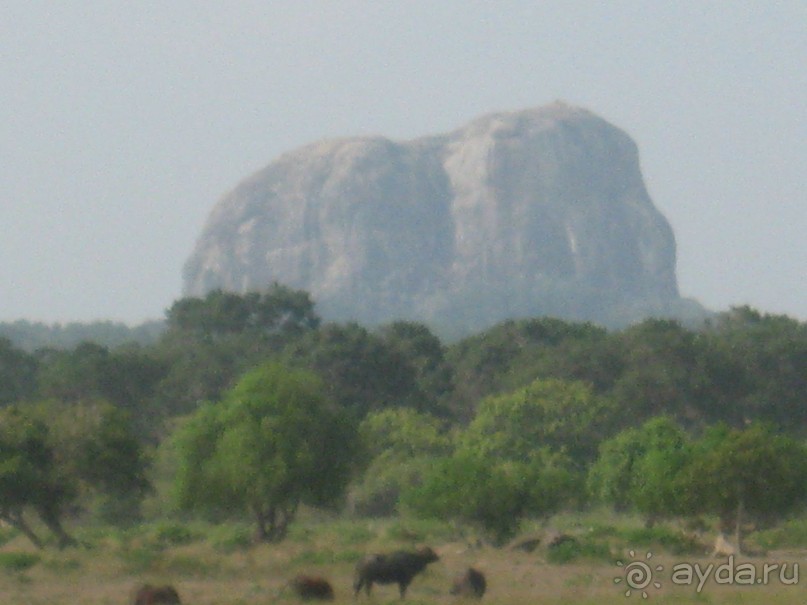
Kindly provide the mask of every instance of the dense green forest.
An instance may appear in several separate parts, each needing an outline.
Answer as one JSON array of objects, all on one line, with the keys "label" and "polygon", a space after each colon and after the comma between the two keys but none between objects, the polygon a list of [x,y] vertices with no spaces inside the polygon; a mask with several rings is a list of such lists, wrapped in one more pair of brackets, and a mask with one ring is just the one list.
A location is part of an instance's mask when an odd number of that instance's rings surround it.
[{"label": "dense green forest", "polygon": [[94,520],[121,525],[164,516],[238,517],[252,520],[258,540],[282,541],[300,506],[328,507],[346,514],[383,516],[401,513],[451,520],[479,529],[497,543],[513,536],[521,521],[602,504],[644,515],[649,526],[663,519],[713,515],[740,543],[745,523],[771,524],[807,500],[807,323],[742,307],[718,314],[695,330],[671,320],[651,319],[619,331],[549,318],[513,320],[448,345],[423,324],[401,321],[370,330],[355,323],[324,323],[308,293],[275,284],[265,292],[241,295],[216,291],[206,297],[177,300],[164,320],[127,335],[108,324],[108,341],[39,344],[43,327],[18,321],[16,337],[0,337],[0,517],[39,544],[71,545],[71,525]]}]

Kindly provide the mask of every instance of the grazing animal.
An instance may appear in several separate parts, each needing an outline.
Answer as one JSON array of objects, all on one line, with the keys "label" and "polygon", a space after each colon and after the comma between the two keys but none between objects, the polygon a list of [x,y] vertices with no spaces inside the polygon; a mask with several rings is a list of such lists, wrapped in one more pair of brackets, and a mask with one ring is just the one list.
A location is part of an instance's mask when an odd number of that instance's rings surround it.
[{"label": "grazing animal", "polygon": [[176,590],[171,585],[157,586],[152,586],[148,584],[143,584],[135,593],[134,605],[181,605],[180,599]]},{"label": "grazing animal", "polygon": [[317,576],[299,575],[291,580],[290,585],[298,597],[303,600],[334,600],[334,592],[332,586],[326,579]]},{"label": "grazing animal", "polygon": [[449,594],[465,597],[483,598],[487,586],[485,577],[483,573],[473,568],[469,567],[466,572],[457,576],[454,581]]},{"label": "grazing animal", "polygon": [[386,584],[398,583],[401,598],[405,596],[406,589],[416,575],[425,569],[428,564],[436,561],[440,558],[430,547],[424,547],[414,552],[406,551],[398,551],[386,554],[375,554],[367,556],[357,564],[354,586],[356,596],[364,586],[368,596],[370,595],[373,583]]}]

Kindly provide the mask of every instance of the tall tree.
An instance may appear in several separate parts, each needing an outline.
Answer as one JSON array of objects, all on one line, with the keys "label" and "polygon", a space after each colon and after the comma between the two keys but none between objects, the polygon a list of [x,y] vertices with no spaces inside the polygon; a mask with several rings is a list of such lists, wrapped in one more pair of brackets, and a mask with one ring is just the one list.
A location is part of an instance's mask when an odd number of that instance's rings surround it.
[{"label": "tall tree", "polygon": [[634,420],[641,422],[655,416],[667,414],[680,418],[695,417],[703,395],[700,388],[706,381],[701,363],[703,346],[697,335],[681,326],[676,320],[649,319],[614,336],[624,356],[624,366],[612,389],[613,396],[631,415]]},{"label": "tall tree", "polygon": [[[149,486],[145,476],[147,463],[142,446],[132,428],[126,413],[110,404],[101,401],[68,405],[53,401],[6,407],[0,411],[0,518],[19,528],[38,546],[44,544],[25,519],[32,513],[40,518],[56,538],[61,548],[75,543],[62,522],[68,512],[84,508],[93,499],[106,502],[116,514],[105,519],[117,522],[131,519]],[[119,518],[122,512],[127,512],[128,519]],[[111,506],[125,501],[126,507]]]},{"label": "tall tree", "polygon": [[366,461],[360,481],[352,486],[350,494],[350,503],[354,512],[367,515],[378,516],[393,514],[398,507],[401,493],[406,489],[421,482],[424,473],[433,463],[435,457],[448,455],[454,447],[446,422],[434,416],[408,408],[389,408],[384,410],[369,413],[359,426],[359,434],[362,446],[362,458]]},{"label": "tall tree", "polygon": [[475,526],[488,534],[497,543],[502,543],[513,536],[521,521],[528,516],[547,517],[572,500],[578,493],[577,475],[571,469],[567,458],[544,449],[532,452],[527,458],[519,460],[498,459],[464,447],[450,456],[438,457],[425,469],[420,483],[407,487],[402,496],[404,504],[421,516],[461,522]]},{"label": "tall tree", "polygon": [[517,460],[529,457],[531,453],[544,447],[565,452],[581,466],[594,458],[599,441],[612,432],[618,423],[620,411],[612,402],[593,393],[590,388],[579,382],[566,382],[555,379],[538,379],[526,387],[511,393],[487,398],[480,403],[476,415],[461,438],[461,443],[487,456],[494,456]]},{"label": "tall tree", "polygon": [[737,549],[742,550],[744,524],[749,520],[760,522],[780,516],[801,506],[807,499],[807,448],[802,442],[778,433],[769,426],[754,424],[744,429],[729,428],[724,425],[713,426],[696,445],[695,452],[680,484],[680,494],[691,510],[714,514],[719,517],[722,531],[728,533],[733,532]]},{"label": "tall tree", "polygon": [[691,445],[685,431],[670,417],[656,417],[647,421],[640,426],[627,429],[600,444],[598,459],[589,467],[587,481],[589,491],[595,499],[612,504],[618,510],[631,510],[643,514],[649,526],[659,519],[686,513],[686,504],[680,497],[680,474],[691,459]]},{"label": "tall tree", "polygon": [[53,446],[49,443],[47,425],[15,405],[0,410],[0,518],[23,532],[40,549],[43,544],[26,519],[26,512],[33,510],[56,536],[60,547],[70,546],[75,540],[63,529],[61,517],[65,507],[76,495],[74,482],[56,463]]},{"label": "tall tree", "polygon": [[453,390],[453,371],[445,356],[445,349],[438,337],[433,334],[425,324],[407,321],[398,321],[382,326],[377,333],[414,369],[416,383],[418,390],[417,396],[423,401],[417,408],[445,416],[444,403]]},{"label": "tall tree", "polygon": [[566,348],[583,347],[587,353],[606,338],[606,330],[587,323],[574,323],[552,318],[531,319],[506,321],[484,332],[464,339],[448,348],[446,356],[454,370],[456,384],[451,403],[463,417],[470,418],[473,414],[476,403],[487,396],[509,392],[527,385],[537,378],[557,378],[588,383],[595,383],[593,374],[599,371],[585,358],[582,363],[570,358]]},{"label": "tall tree", "polygon": [[33,356],[15,347],[10,340],[4,337],[0,337],[0,406],[20,402],[32,396],[36,390],[36,361]]},{"label": "tall tree", "polygon": [[368,412],[396,406],[404,406],[418,408],[426,407],[425,402],[420,398],[415,369],[398,349],[381,337],[354,323],[342,324],[327,324],[312,332],[290,346],[287,352],[290,363],[311,369],[324,379],[329,396],[359,419],[363,418]]},{"label": "tall tree", "polygon": [[85,342],[70,350],[60,350],[48,349],[39,351],[39,398],[57,400],[67,403],[104,399],[133,413],[153,396],[157,385],[167,371],[167,367],[150,352],[136,345],[112,350],[92,342]]},{"label": "tall tree", "polygon": [[179,456],[179,469],[176,479],[178,503],[185,509],[247,510],[256,522],[256,541],[278,541],[284,538],[300,504],[329,505],[339,500],[349,479],[355,456],[355,427],[346,416],[326,400],[322,383],[310,372],[290,369],[272,362],[246,373],[218,404],[209,404],[199,409],[176,434],[175,441]]},{"label": "tall tree", "polygon": [[53,448],[55,463],[74,485],[83,507],[91,507],[105,522],[126,523],[139,518],[139,503],[150,488],[146,475],[149,462],[142,441],[128,412],[103,400],[94,400],[68,405],[53,401],[40,403],[31,411],[48,424],[48,440]]},{"label": "tall tree", "polygon": [[228,334],[247,333],[275,338],[287,338],[291,335],[318,327],[320,319],[314,311],[314,304],[307,292],[293,289],[275,282],[266,291],[241,294],[214,289],[203,298],[191,297],[177,300],[167,312],[168,330],[189,333],[201,338],[215,339]]},{"label": "tall tree", "polygon": [[721,417],[738,428],[751,420],[770,422],[789,431],[805,436],[803,408],[807,390],[807,324],[785,316],[764,314],[748,307],[737,307],[716,317],[703,334],[714,357],[722,362],[722,371],[717,375],[719,389],[728,396],[733,414]]},{"label": "tall tree", "polygon": [[167,312],[167,330],[156,348],[157,354],[169,369],[157,392],[160,408],[174,414],[185,414],[193,410],[203,401],[220,399],[225,391],[233,386],[238,377],[247,370],[280,353],[282,349],[318,327],[320,322],[309,294],[275,283],[265,291],[242,294],[214,290],[202,298],[186,298],[176,301]]}]

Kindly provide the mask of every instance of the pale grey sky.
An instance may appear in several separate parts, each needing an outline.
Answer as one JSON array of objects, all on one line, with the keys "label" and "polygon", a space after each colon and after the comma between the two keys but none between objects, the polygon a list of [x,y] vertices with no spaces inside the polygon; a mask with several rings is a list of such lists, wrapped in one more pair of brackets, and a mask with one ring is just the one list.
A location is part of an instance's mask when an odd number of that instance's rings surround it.
[{"label": "pale grey sky", "polygon": [[242,179],[288,150],[324,137],[379,134],[402,140],[449,131],[484,113],[543,105],[558,99],[587,108],[628,132],[639,146],[644,175],[651,197],[673,226],[678,246],[678,275],[681,292],[716,310],[742,304],[807,320],[807,1],[679,1],[671,2],[579,0],[419,1],[297,0],[129,2],[9,0],[0,9],[0,322],[22,318],[45,321],[112,319],[135,323],[160,316],[181,293],[181,269],[214,203]]}]

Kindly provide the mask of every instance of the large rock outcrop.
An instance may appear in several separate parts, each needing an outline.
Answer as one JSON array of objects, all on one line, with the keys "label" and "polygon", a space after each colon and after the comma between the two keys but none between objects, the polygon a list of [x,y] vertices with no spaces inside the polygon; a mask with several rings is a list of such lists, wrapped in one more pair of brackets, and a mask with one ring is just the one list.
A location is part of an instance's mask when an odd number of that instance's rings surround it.
[{"label": "large rock outcrop", "polygon": [[586,110],[557,103],[544,108],[485,116],[454,132],[402,143],[378,137],[323,141],[286,154],[240,184],[215,206],[184,270],[185,295],[201,295],[214,288],[238,291],[261,289],[276,281],[309,291],[326,319],[354,319],[369,325],[402,318],[428,321],[438,329],[456,333],[487,326],[505,318],[547,314],[617,325],[649,315],[668,315],[688,306],[679,299],[675,274],[675,242],[670,226],[651,201],[642,180],[636,145],[624,132]]}]

